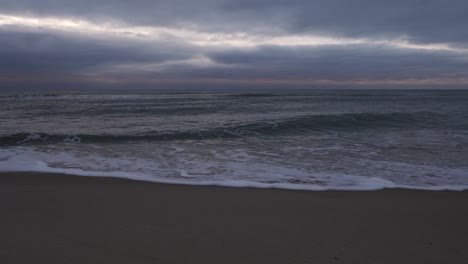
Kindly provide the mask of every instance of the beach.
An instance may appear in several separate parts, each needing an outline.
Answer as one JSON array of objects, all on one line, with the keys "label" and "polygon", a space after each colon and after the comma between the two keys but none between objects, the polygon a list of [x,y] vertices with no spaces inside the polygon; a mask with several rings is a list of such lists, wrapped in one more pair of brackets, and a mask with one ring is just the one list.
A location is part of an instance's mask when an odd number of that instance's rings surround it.
[{"label": "beach", "polygon": [[309,1],[221,0],[178,1],[0,0],[0,264],[397,264],[468,264],[468,31],[468,1],[421,1],[313,0]]},{"label": "beach", "polygon": [[414,263],[468,263],[468,192],[387,189],[376,191],[298,191],[274,189],[235,188],[207,186],[171,185],[112,178],[87,177],[53,174],[15,172],[0,174],[0,263]]}]

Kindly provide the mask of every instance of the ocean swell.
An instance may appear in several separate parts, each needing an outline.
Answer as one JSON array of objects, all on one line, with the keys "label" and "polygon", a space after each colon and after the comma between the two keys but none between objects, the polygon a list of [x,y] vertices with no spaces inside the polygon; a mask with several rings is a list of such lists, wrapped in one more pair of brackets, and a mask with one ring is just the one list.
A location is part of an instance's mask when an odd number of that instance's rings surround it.
[{"label": "ocean swell", "polygon": [[230,123],[225,125],[211,128],[201,128],[197,130],[162,131],[154,130],[129,134],[55,134],[40,132],[24,132],[4,135],[0,137],[0,145],[6,146],[22,144],[38,144],[68,142],[75,143],[101,143],[123,142],[146,141],[189,140],[221,139],[226,138],[256,137],[282,135],[301,135],[313,132],[318,133],[330,133],[384,128],[387,129],[397,129],[405,127],[415,128],[428,126],[445,118],[444,116],[435,114],[430,112],[417,112],[411,113],[395,112],[393,113],[356,113],[342,114],[312,115],[295,117],[277,120],[262,120],[251,122]]}]

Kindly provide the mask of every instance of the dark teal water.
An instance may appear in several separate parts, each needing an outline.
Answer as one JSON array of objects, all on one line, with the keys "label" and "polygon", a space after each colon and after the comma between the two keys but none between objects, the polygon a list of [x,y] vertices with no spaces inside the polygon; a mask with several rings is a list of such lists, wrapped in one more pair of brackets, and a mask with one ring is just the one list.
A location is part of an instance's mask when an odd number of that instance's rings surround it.
[{"label": "dark teal water", "polygon": [[198,91],[173,93],[147,92],[140,93],[44,94],[0,95],[0,170],[19,170],[52,171],[91,175],[103,175],[182,183],[310,189],[371,189],[383,187],[400,187],[434,189],[464,189],[468,184],[468,91],[458,90],[320,90],[298,91],[263,90],[259,92]]}]

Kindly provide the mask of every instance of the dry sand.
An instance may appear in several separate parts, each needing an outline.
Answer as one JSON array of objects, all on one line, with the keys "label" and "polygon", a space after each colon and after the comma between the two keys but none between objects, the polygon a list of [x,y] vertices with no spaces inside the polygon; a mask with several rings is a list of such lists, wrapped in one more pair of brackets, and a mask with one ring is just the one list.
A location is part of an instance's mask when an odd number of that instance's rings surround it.
[{"label": "dry sand", "polygon": [[349,192],[339,191],[317,192],[238,188],[204,187],[158,184],[118,179],[31,173],[1,173],[0,181],[0,264],[19,263],[111,263],[269,263],[357,263],[361,264],[380,263],[451,263],[468,264],[468,192],[435,192],[398,189],[366,192]]}]

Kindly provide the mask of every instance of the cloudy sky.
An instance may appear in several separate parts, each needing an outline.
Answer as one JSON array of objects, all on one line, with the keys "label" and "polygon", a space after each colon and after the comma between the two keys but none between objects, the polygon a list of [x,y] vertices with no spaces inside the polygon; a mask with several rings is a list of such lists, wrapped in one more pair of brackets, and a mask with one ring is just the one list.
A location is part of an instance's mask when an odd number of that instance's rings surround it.
[{"label": "cloudy sky", "polygon": [[252,0],[206,0],[192,1],[170,0],[80,0],[0,0],[0,87],[31,86],[70,86],[75,85],[139,87],[173,85],[236,85],[325,86],[329,85],[396,86],[402,85],[445,86],[468,86],[468,1],[464,0]]}]

